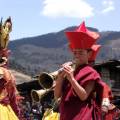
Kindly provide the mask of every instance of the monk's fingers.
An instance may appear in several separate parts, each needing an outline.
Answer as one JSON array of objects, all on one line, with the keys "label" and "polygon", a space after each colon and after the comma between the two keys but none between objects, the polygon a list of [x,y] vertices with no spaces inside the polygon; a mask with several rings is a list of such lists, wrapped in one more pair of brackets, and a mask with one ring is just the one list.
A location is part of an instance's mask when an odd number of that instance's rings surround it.
[{"label": "monk's fingers", "polygon": [[62,67],[67,66],[69,66],[73,63],[70,61],[68,62],[67,62],[63,64],[62,63]]},{"label": "monk's fingers", "polygon": [[64,67],[64,71],[70,73],[71,72],[71,68],[67,67]]}]

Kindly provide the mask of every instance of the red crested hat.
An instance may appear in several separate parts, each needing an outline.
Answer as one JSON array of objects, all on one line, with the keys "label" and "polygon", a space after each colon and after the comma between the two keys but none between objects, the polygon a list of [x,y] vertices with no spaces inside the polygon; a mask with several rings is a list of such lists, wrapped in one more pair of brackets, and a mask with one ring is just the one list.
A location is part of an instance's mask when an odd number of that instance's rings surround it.
[{"label": "red crested hat", "polygon": [[91,48],[91,47],[96,41],[99,37],[99,34],[95,32],[93,32],[87,29],[85,25],[85,22],[81,22],[83,23],[74,31],[69,32],[71,31],[66,31],[65,33],[70,43],[70,48],[73,49],[87,49]]},{"label": "red crested hat", "polygon": [[94,45],[91,47],[92,51],[92,54],[90,58],[89,57],[89,61],[94,61],[96,58],[98,52],[101,47],[101,45],[96,45],[98,44]]}]

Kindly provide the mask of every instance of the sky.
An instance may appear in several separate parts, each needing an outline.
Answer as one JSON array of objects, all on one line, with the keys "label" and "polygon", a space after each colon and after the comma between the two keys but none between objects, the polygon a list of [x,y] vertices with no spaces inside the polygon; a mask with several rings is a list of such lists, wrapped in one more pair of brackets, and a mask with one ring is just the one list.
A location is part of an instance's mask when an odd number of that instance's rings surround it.
[{"label": "sky", "polygon": [[92,27],[96,28],[100,31],[120,31],[120,0],[0,0],[0,15],[3,19],[3,21],[5,21],[7,17],[11,16],[13,24],[13,28],[11,33],[10,34],[10,39],[12,40],[29,37],[41,35],[53,32],[57,32],[71,26],[79,26],[82,21],[85,21],[87,27]]}]

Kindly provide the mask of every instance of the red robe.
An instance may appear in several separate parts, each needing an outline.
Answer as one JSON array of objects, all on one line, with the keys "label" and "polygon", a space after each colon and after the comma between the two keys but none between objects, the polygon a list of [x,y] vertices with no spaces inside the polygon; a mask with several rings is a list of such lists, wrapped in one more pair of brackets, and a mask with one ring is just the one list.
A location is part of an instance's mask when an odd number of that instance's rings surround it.
[{"label": "red robe", "polygon": [[0,100],[0,104],[4,105],[7,106],[5,105],[10,105],[17,116],[20,117],[19,114],[20,116],[20,109],[18,107],[16,96],[16,89],[15,82],[13,76],[10,72],[10,71],[5,68],[1,67],[0,66],[0,70],[1,68],[4,74],[3,78],[0,79],[0,95],[3,94],[3,96]]},{"label": "red robe", "polygon": [[[80,85],[84,87],[87,83],[89,81],[95,81],[95,91],[91,92],[91,93],[87,100],[83,101],[81,101],[79,97],[76,94],[72,88],[69,82],[66,79],[63,88],[63,94],[60,105],[60,120],[101,120],[101,112],[100,107],[98,103],[100,103],[101,102],[97,102],[95,97],[94,96],[94,92],[98,93],[96,94],[100,93],[100,91],[101,89],[99,84],[101,80],[99,74],[91,67],[87,65],[83,65],[77,70],[75,72],[74,76],[76,80],[77,80]],[[100,97],[99,94],[98,96]]]},{"label": "red robe", "polygon": [[[108,107],[108,113],[104,113],[104,117],[103,115],[104,120],[112,120],[116,119],[116,120],[120,119],[120,111],[114,104],[110,103],[110,105]],[[103,98],[108,98],[110,102],[113,98],[112,91],[109,86],[105,83],[103,83]]]}]

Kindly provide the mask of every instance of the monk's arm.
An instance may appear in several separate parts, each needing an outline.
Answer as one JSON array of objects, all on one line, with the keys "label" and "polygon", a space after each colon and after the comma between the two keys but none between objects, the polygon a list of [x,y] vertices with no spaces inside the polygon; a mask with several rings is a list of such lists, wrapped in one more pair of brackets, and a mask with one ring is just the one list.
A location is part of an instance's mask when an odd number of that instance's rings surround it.
[{"label": "monk's arm", "polygon": [[94,88],[95,84],[95,82],[93,81],[88,81],[86,85],[83,87],[80,85],[79,84],[73,77],[73,80],[70,81],[71,84],[73,89],[74,89],[75,93],[77,94],[81,101],[82,99],[82,101],[86,100]]}]

